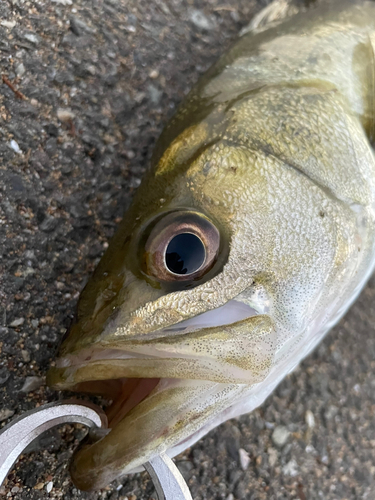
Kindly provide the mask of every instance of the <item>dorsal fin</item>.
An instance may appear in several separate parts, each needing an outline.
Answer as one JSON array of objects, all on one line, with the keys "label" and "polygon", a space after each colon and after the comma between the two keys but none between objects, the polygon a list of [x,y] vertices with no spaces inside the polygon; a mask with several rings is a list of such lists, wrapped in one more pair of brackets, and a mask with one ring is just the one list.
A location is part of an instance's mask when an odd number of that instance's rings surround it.
[{"label": "dorsal fin", "polygon": [[256,14],[249,25],[242,29],[240,33],[241,36],[247,33],[252,32],[256,33],[277,25],[285,19],[298,13],[298,8],[293,2],[293,0],[275,0]]}]

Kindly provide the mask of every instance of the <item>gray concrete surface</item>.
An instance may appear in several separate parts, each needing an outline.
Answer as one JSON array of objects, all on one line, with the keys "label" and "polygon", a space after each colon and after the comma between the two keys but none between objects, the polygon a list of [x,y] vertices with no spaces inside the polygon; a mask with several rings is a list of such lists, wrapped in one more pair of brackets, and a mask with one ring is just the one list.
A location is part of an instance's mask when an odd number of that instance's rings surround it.
[{"label": "gray concrete surface", "polygon": [[[44,376],[73,313],[79,292],[98,261],[143,175],[156,139],[166,121],[200,74],[224,51],[240,30],[266,2],[261,0],[1,0],[0,5],[0,70],[27,99],[23,99],[4,83],[0,88],[0,426],[25,410],[62,397],[45,387]],[[375,499],[375,282],[373,278],[349,313],[298,370],[288,377],[258,411],[222,425],[176,460],[196,500],[289,499]],[[75,499],[145,500],[156,499],[152,484],[145,474],[132,475],[95,494],[78,492],[70,482],[66,464],[85,430],[66,426],[45,436],[40,445],[44,449],[24,456],[12,472],[2,492],[10,499]]]}]

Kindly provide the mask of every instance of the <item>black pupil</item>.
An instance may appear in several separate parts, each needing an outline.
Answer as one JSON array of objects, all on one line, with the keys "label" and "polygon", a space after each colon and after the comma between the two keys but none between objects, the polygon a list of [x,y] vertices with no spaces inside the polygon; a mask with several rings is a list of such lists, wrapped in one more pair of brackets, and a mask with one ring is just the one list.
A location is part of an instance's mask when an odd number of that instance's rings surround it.
[{"label": "black pupil", "polygon": [[166,251],[166,265],[171,272],[182,275],[187,274],[192,274],[200,268],[205,259],[205,249],[201,240],[193,234],[189,233],[181,233],[174,237],[169,244]]}]

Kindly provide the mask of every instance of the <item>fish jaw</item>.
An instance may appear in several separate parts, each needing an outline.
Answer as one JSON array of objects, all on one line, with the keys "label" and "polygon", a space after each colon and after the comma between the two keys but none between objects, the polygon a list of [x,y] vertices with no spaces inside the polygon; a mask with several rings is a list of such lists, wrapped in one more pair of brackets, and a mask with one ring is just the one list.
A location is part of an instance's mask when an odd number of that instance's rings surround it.
[{"label": "fish jaw", "polygon": [[184,322],[177,324],[180,328],[175,335],[165,336],[165,330],[159,333],[160,337],[152,339],[118,341],[114,344],[95,346],[90,349],[57,359],[56,365],[49,373],[49,384],[58,389],[69,389],[80,383],[102,380],[132,378],[178,378],[196,380],[206,380],[219,383],[255,383],[263,379],[270,369],[276,348],[277,335],[275,327],[270,317],[266,314],[253,316],[227,325],[209,327],[184,333]]},{"label": "fish jaw", "polygon": [[205,424],[216,417],[230,406],[231,402],[247,389],[247,385],[231,384],[219,384],[212,382],[197,381],[176,379],[163,379],[149,396],[132,410],[108,435],[93,445],[83,447],[75,454],[71,468],[71,476],[76,486],[84,490],[91,490],[103,487],[120,475],[130,472],[155,456],[185,440],[194,439],[194,434],[200,431]]},{"label": "fish jaw", "polygon": [[[178,449],[186,447],[197,440],[205,429],[213,427],[223,420],[222,416],[239,396],[252,386],[264,380],[272,368],[276,346],[276,329],[270,316],[263,314],[256,315],[225,325],[194,329],[207,321],[213,322],[215,317],[211,315],[176,325],[180,330],[174,335],[165,336],[165,331],[159,332],[160,337],[151,341],[128,341],[105,347],[93,347],[89,353],[84,351],[58,360],[57,367],[51,369],[48,376],[49,385],[59,389],[66,389],[99,393],[113,400],[107,411],[110,432],[98,442],[81,448],[74,457],[71,472],[74,483],[81,489],[96,489],[104,486],[118,476],[132,471],[161,452],[166,452],[174,455]],[[231,304],[235,316],[254,313],[253,309]],[[223,310],[228,313],[229,307]]]}]

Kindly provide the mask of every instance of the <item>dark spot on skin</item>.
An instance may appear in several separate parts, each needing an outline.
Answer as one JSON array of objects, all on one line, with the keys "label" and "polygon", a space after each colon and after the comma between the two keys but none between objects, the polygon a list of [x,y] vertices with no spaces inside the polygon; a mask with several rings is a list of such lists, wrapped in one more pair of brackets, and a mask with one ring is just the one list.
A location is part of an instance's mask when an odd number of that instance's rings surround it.
[{"label": "dark spot on skin", "polygon": [[318,61],[317,57],[309,57],[307,61],[312,65],[316,65],[318,62]]},{"label": "dark spot on skin", "polygon": [[203,173],[206,177],[208,175],[210,168],[211,164],[210,166],[210,162],[206,162],[203,168]]}]

